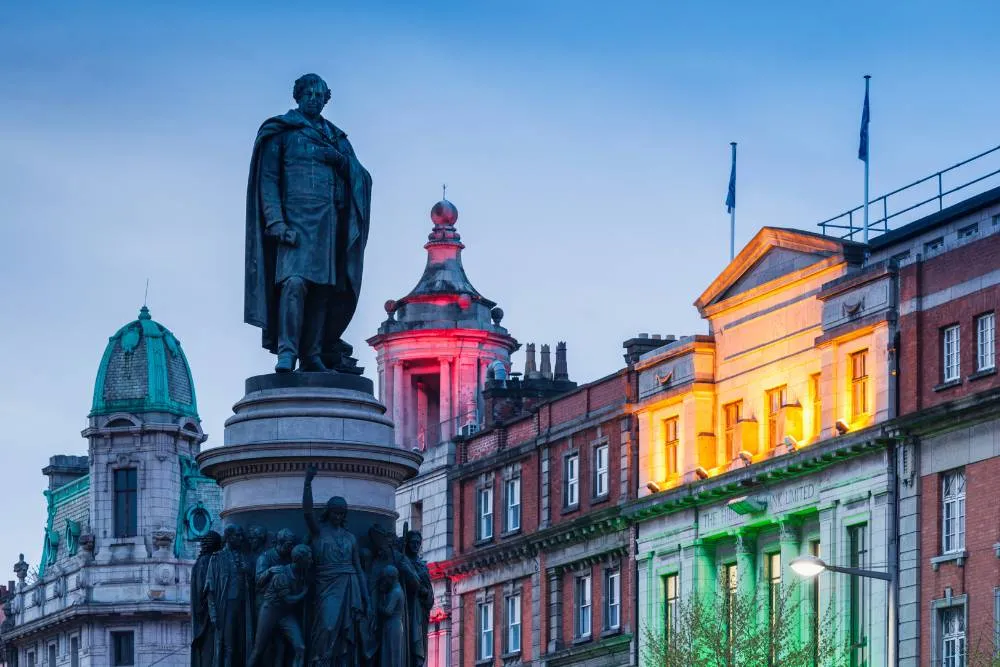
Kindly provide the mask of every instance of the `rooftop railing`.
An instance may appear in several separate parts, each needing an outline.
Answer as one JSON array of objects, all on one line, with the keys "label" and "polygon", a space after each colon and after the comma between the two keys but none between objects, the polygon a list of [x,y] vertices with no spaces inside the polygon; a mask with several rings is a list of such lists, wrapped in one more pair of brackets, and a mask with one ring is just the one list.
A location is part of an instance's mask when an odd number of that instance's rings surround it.
[{"label": "rooftop railing", "polygon": [[[945,208],[948,197],[981,183],[980,191],[1000,184],[1000,145],[869,201],[869,236],[890,231],[890,221],[897,227]],[[836,236],[843,239],[855,240],[855,234],[864,234],[864,207],[861,205],[818,223],[824,235]],[[985,183],[992,178],[994,183]],[[962,195],[978,194],[969,192]]]}]

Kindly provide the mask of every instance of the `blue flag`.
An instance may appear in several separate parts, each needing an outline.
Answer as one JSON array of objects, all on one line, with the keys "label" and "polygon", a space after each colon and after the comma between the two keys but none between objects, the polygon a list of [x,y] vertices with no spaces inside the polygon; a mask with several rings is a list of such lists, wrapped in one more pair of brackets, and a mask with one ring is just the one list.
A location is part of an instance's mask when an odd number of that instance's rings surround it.
[{"label": "blue flag", "polygon": [[736,206],[736,155],[735,146],[733,144],[731,173],[729,181],[727,197],[725,203],[727,207],[727,213],[732,213]]},{"label": "blue flag", "polygon": [[869,97],[867,84],[862,115],[860,133],[860,139],[858,153],[858,158],[863,161],[867,162],[869,158],[869,124],[870,120]]}]

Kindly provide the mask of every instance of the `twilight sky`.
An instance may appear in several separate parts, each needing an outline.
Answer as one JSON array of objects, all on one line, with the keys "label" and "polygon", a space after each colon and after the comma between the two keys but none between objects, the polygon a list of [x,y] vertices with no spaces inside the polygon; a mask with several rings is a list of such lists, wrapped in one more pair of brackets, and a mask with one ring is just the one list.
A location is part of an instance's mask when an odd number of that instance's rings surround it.
[{"label": "twilight sky", "polygon": [[282,3],[284,10],[242,3],[128,3],[17,3],[0,22],[0,304],[0,340],[6,353],[0,393],[0,467],[7,510],[0,531],[0,582],[21,550],[37,566],[45,517],[41,469],[53,453],[86,454],[85,428],[96,370],[108,337],[138,313],[147,277],[152,316],[176,332],[192,366],[208,446],[221,445],[223,425],[248,376],[269,371],[274,359],[259,347],[259,331],[242,323],[244,197],[250,147],[260,121],[290,108],[293,79],[310,70],[325,76],[334,93],[325,115],[345,129],[374,179],[373,218],[361,305],[347,336],[373,378],[374,358],[364,341],[384,318],[383,301],[407,293],[422,272],[429,209],[445,184],[459,211],[468,274],[479,290],[505,308],[505,324],[522,343],[568,341],[570,377],[584,383],[621,367],[621,341],[639,332],[689,334],[706,330],[691,304],[728,259],[728,217],[723,206],[729,170],[729,141],[740,141],[737,246],[763,225],[805,227],[861,203],[862,165],[856,158],[864,73],[872,73],[872,191],[879,195],[997,144],[998,5],[994,2],[818,3],[516,1],[391,3],[361,2]]}]

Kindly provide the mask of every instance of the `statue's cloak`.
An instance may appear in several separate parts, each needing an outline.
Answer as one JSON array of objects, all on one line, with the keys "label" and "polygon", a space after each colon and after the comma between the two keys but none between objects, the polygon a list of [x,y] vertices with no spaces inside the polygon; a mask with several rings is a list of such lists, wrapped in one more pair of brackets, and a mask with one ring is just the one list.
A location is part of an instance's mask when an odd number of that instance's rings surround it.
[{"label": "statue's cloak", "polygon": [[[285,114],[267,119],[259,129],[253,148],[248,180],[246,214],[245,279],[245,322],[262,329],[262,346],[273,353],[277,353],[278,335],[277,317],[279,287],[274,283],[278,242],[265,234],[260,172],[263,149],[267,142],[286,132],[300,129],[308,132],[311,139],[323,145],[340,150],[349,160],[349,171],[345,178],[350,201],[343,214],[338,216],[337,225],[347,225],[346,234],[336,235],[342,239],[346,239],[344,248],[338,254],[346,264],[344,272],[349,284],[344,286],[353,296],[352,312],[359,298],[362,280],[364,252],[368,237],[370,223],[372,178],[357,159],[345,133],[324,118],[332,141],[314,128],[300,112],[292,110]],[[324,341],[324,351],[337,341]]]}]

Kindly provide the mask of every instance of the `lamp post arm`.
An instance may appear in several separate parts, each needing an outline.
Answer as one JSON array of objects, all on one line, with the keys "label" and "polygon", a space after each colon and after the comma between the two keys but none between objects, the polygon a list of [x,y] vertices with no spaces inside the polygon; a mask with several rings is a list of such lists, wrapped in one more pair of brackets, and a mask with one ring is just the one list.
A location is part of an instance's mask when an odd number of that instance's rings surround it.
[{"label": "lamp post arm", "polygon": [[889,573],[871,570],[857,568],[826,565],[826,569],[829,571],[869,578],[879,579],[884,581],[891,582],[893,578]]}]

